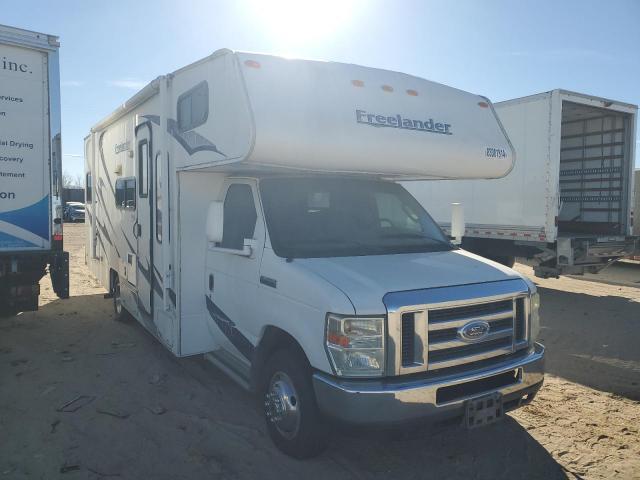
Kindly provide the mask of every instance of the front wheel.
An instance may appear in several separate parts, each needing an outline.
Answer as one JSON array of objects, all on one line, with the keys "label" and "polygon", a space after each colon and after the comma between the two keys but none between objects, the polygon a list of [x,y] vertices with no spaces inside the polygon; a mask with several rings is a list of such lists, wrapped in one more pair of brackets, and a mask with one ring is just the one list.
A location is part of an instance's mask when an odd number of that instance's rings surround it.
[{"label": "front wheel", "polygon": [[268,361],[264,371],[264,386],[262,392],[266,425],[271,438],[279,450],[292,457],[300,459],[309,458],[317,455],[323,451],[327,444],[327,430],[317,406],[311,379],[311,370],[306,359],[299,353],[292,350],[279,350]]}]

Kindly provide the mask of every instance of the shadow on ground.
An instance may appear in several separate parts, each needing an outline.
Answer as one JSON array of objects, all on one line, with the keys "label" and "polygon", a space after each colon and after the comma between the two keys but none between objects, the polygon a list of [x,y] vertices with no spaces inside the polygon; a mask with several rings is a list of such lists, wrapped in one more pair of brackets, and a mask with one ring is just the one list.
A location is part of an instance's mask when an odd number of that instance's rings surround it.
[{"label": "shadow on ground", "polygon": [[[0,437],[12,439],[0,448],[0,470],[12,478],[56,478],[63,472],[76,472],[84,478],[149,478],[160,479],[225,478],[334,479],[361,478],[565,478],[561,467],[535,439],[512,418],[487,428],[469,431],[456,427],[424,428],[391,432],[340,431],[334,435],[328,451],[316,459],[300,462],[286,457],[273,448],[256,405],[256,399],[235,385],[222,373],[199,358],[176,359],[137,323],[114,322],[110,302],[98,294],[50,302],[37,313],[28,313],[0,322]],[[60,407],[80,396],[87,396],[90,401],[75,411],[61,412]]]},{"label": "shadow on ground", "polygon": [[612,296],[597,296],[539,287],[541,295],[541,321],[542,327],[540,340],[547,347],[545,368],[548,372],[578,383],[640,401],[640,303],[631,301],[627,298]]}]

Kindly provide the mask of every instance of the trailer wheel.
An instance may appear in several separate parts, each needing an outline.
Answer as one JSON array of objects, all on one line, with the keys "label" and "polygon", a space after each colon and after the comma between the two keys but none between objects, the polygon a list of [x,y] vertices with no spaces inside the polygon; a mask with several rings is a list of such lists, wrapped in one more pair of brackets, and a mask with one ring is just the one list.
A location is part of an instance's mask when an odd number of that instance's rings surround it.
[{"label": "trailer wheel", "polygon": [[130,316],[122,303],[122,300],[120,287],[119,276],[115,275],[113,279],[112,292],[114,311],[114,317],[116,321],[125,322],[129,320]]},{"label": "trailer wheel", "polygon": [[317,406],[311,379],[311,370],[306,359],[299,353],[293,350],[278,350],[268,361],[264,371],[262,395],[266,425],[270,436],[277,448],[287,455],[300,459],[316,456],[326,448],[328,437],[327,430]]}]

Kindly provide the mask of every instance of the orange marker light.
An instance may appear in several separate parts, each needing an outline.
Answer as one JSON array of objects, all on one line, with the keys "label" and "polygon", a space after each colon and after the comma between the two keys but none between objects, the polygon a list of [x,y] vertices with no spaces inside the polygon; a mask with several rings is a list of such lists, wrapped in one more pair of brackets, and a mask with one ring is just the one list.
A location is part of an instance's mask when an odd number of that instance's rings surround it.
[{"label": "orange marker light", "polygon": [[245,60],[244,64],[248,67],[253,68],[260,68],[261,66],[259,62],[252,60]]},{"label": "orange marker light", "polygon": [[488,108],[489,106],[490,105],[486,102],[482,101],[477,103],[479,104],[478,105],[482,108]]},{"label": "orange marker light", "polygon": [[410,89],[406,91],[407,94],[411,96],[418,96],[418,92],[416,90]]},{"label": "orange marker light", "polygon": [[360,80],[352,80],[351,82],[353,86],[358,87],[364,87],[364,82]]},{"label": "orange marker light", "polygon": [[393,92],[394,88],[388,85],[384,85],[381,87],[383,91],[388,92]]}]

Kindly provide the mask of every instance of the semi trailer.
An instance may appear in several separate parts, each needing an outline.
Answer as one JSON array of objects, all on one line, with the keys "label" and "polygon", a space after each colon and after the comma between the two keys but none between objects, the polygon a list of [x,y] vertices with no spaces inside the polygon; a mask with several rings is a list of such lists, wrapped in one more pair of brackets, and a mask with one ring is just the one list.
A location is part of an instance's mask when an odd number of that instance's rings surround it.
[{"label": "semi trailer", "polygon": [[405,74],[348,64],[287,59],[266,55],[221,50],[175,72],[157,78],[94,127],[85,139],[86,177],[86,263],[112,297],[116,319],[134,317],[176,356],[203,355],[246,389],[259,395],[268,432],[279,449],[299,459],[318,453],[327,443],[329,421],[366,426],[456,419],[473,428],[499,421],[506,412],[531,401],[543,382],[544,347],[537,343],[539,298],[534,283],[513,270],[455,247],[422,206],[397,181],[444,178],[497,178],[513,169],[514,152],[489,99]]},{"label": "semi trailer", "polygon": [[465,228],[462,238],[462,248],[512,266],[516,257],[526,258],[532,263],[537,277],[555,277],[565,274],[596,273],[617,260],[633,254],[640,246],[639,237],[633,235],[631,218],[636,138],[637,106],[607,99],[563,90],[553,91],[496,103],[495,108],[516,151],[517,161],[513,170],[503,178],[489,181],[431,182],[418,182],[406,185],[409,190],[431,213],[444,230],[450,233],[451,204],[460,203],[464,212]]},{"label": "semi trailer", "polygon": [[62,299],[69,295],[68,254],[63,249],[61,190],[61,156],[58,39],[54,36],[0,25],[0,314],[38,310],[39,280],[49,271],[55,293]]}]

